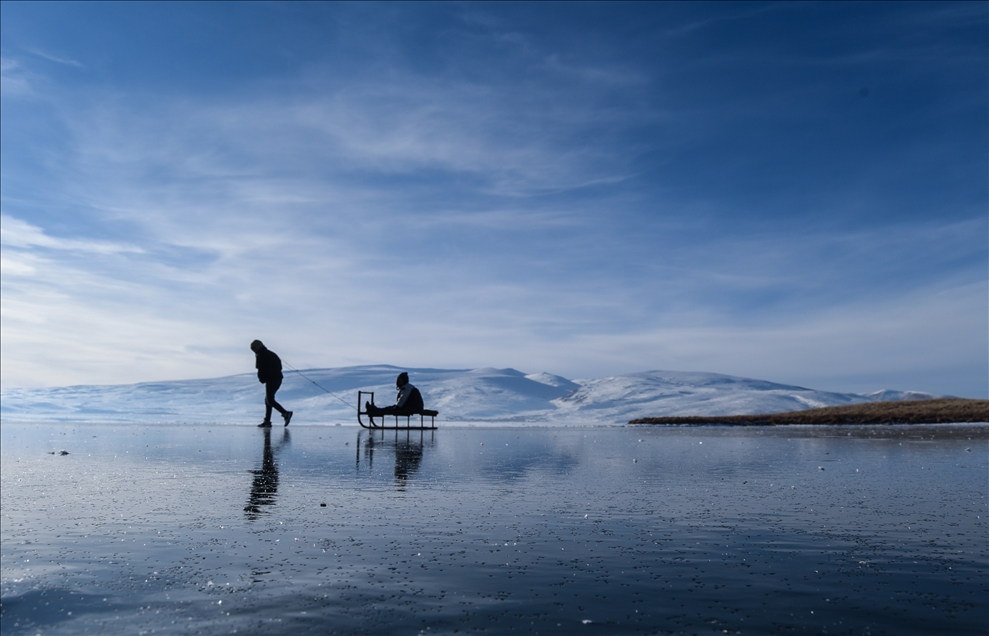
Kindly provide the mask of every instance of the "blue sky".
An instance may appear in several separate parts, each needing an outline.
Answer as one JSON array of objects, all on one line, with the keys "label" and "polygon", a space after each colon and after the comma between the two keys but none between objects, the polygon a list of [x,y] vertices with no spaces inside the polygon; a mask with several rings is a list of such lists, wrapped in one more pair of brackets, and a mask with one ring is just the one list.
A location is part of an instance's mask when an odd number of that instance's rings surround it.
[{"label": "blue sky", "polygon": [[580,378],[658,369],[719,372],[840,391],[908,389],[984,398],[989,390],[989,10],[985,3],[535,4],[2,3],[2,41],[2,192],[2,386],[129,382],[215,376],[253,370],[249,341],[259,337],[294,367],[376,364],[441,368],[508,367]]}]

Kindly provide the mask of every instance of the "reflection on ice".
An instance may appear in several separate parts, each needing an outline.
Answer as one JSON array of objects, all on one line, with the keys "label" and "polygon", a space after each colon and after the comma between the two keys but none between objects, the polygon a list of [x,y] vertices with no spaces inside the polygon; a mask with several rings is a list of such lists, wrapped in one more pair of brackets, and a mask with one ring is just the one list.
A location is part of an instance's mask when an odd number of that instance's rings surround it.
[{"label": "reflection on ice", "polygon": [[[593,628],[609,634],[694,633],[986,633],[989,629],[988,427],[582,428],[485,428],[374,432],[308,427],[259,432],[257,428],[4,425],[0,430],[3,633],[364,633],[484,631],[565,634]],[[70,455],[47,454],[64,447]]]},{"label": "reflection on ice", "polygon": [[379,464],[383,453],[393,458],[395,486],[398,491],[404,491],[408,481],[414,477],[423,459],[424,448],[433,446],[435,442],[435,431],[414,430],[400,431],[373,431],[367,432],[362,429],[357,433],[357,470],[359,474],[362,470],[361,459],[363,450],[364,465],[363,469],[369,471],[373,470],[375,451],[379,456]]},{"label": "reflection on ice", "polygon": [[275,453],[290,442],[290,434],[288,428],[284,428],[281,438],[277,446],[273,449],[271,441],[272,431],[270,427],[262,428],[264,441],[261,466],[260,470],[252,470],[254,477],[251,487],[248,503],[244,510],[247,520],[256,520],[265,510],[262,506],[274,506],[278,487],[278,469],[275,460]]}]

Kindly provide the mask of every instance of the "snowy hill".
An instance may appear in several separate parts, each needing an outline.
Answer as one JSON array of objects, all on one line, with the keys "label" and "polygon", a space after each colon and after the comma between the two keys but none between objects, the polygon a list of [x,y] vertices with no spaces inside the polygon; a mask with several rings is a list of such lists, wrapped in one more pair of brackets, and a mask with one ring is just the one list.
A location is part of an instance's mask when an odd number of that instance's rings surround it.
[{"label": "snowy hill", "polygon": [[[758,380],[710,373],[655,371],[576,381],[545,373],[528,374],[512,369],[483,368],[470,370],[408,369],[412,382],[422,391],[427,407],[441,411],[439,421],[469,423],[527,423],[549,425],[622,424],[636,417],[675,415],[719,415],[765,413],[876,401],[932,398],[937,396],[913,392],[883,391],[867,395],[832,393]],[[7,421],[98,421],[102,422],[247,424],[259,422],[263,414],[263,389],[252,373],[219,378],[106,386],[79,386],[42,389],[6,389],[0,392],[0,416]],[[386,365],[288,371],[277,399],[296,413],[292,424],[356,425],[356,390],[374,391],[377,405],[394,403],[394,378],[402,369]]]},{"label": "snowy hill", "polygon": [[586,381],[574,393],[554,401],[557,408],[553,418],[586,417],[598,412],[606,417],[625,421],[636,418],[694,414],[707,416],[782,412],[876,401],[935,398],[940,396],[912,392],[884,391],[866,395],[825,392],[760,380],[711,373],[652,371]]}]

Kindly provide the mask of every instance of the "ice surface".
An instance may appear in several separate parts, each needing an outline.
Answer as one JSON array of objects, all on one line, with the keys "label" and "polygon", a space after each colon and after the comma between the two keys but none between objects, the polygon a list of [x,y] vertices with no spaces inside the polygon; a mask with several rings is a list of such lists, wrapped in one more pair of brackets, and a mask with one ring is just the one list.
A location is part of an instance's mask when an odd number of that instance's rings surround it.
[{"label": "ice surface", "polygon": [[0,429],[0,508],[3,512],[0,582],[3,634],[301,635],[486,634],[600,635],[691,634],[886,634],[900,636],[989,634],[989,548],[986,513],[989,427],[980,426],[465,428],[410,433],[315,427],[261,430],[251,427],[6,423]]},{"label": "ice surface", "polygon": [[[622,424],[636,417],[679,415],[720,415],[777,412],[876,401],[938,397],[914,392],[883,391],[867,395],[824,392],[811,389],[713,373],[654,371],[575,381],[547,373],[526,374],[514,369],[406,369],[385,365],[287,371],[277,399],[295,413],[293,424],[356,424],[356,391],[375,391],[375,402],[381,406],[395,402],[394,379],[401,370],[409,371],[412,382],[422,391],[427,407],[440,410],[440,421],[470,423],[507,423],[553,425]],[[218,378],[105,386],[77,386],[40,389],[7,389],[0,391],[0,413],[6,421],[98,421],[102,422],[243,424],[259,422],[263,415],[263,389],[253,373]]]}]

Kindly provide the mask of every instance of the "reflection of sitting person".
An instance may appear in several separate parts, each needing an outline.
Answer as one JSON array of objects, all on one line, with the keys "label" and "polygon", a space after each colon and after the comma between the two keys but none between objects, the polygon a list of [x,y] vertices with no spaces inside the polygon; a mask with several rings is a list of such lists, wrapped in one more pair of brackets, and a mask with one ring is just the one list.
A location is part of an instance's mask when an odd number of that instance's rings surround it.
[{"label": "reflection of sitting person", "polygon": [[422,461],[423,455],[423,444],[410,441],[398,441],[395,447],[395,460],[396,460],[394,473],[397,486],[399,490],[404,490],[404,486],[410,479],[414,477]]},{"label": "reflection of sitting person", "polygon": [[365,405],[365,409],[369,417],[388,415],[411,415],[418,414],[423,411],[424,407],[423,399],[418,389],[409,382],[408,373],[403,372],[395,379],[398,393],[395,405],[387,407],[378,407],[368,401]]}]

